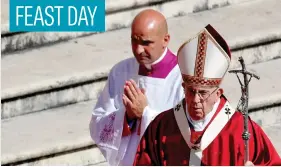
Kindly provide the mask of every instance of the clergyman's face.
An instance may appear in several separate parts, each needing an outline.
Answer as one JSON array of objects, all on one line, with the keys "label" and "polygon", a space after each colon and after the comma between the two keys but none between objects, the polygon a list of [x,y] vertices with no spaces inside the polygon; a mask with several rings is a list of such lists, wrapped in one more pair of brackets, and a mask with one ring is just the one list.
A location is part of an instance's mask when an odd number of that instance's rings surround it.
[{"label": "clergyman's face", "polygon": [[162,54],[169,41],[169,35],[164,36],[158,33],[156,30],[152,29],[146,29],[132,28],[131,37],[131,41],[132,51],[139,64],[143,65],[147,64],[151,64],[159,58]]},{"label": "clergyman's face", "polygon": [[194,120],[198,120],[202,119],[212,110],[214,105],[216,102],[220,97],[223,91],[221,88],[217,87],[208,87],[210,88],[191,86],[187,86],[184,82],[182,85],[184,89],[185,93],[185,98],[188,108],[188,112],[192,119]]}]

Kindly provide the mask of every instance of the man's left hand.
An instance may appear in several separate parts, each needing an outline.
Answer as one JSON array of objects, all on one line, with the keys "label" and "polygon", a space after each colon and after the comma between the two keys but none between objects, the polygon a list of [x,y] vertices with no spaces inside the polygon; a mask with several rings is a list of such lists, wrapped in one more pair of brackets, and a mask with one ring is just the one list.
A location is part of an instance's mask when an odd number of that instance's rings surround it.
[{"label": "man's left hand", "polygon": [[143,111],[146,106],[148,105],[147,103],[147,99],[144,93],[144,90],[139,88],[134,80],[128,80],[130,81],[126,81],[126,83],[124,87],[123,102],[125,106],[128,118],[131,119],[140,119],[142,116]]}]

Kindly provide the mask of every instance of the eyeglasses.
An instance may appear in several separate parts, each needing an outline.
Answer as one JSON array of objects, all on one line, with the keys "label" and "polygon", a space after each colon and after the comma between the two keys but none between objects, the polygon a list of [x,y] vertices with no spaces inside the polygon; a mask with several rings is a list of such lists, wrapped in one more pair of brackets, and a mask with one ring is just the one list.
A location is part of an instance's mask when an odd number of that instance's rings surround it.
[{"label": "eyeglasses", "polygon": [[191,94],[191,96],[195,96],[197,93],[199,97],[201,102],[202,102],[209,98],[215,91],[219,89],[219,87],[216,87],[216,89],[214,89],[210,94],[208,90],[195,90],[191,88],[186,88],[185,90],[186,94],[190,96]]}]

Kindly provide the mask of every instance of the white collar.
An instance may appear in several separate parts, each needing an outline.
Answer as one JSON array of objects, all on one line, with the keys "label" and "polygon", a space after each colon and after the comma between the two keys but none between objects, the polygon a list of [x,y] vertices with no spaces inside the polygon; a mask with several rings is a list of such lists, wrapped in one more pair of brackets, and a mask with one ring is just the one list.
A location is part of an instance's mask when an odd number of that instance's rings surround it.
[{"label": "white collar", "polygon": [[186,110],[187,118],[189,121],[193,126],[195,131],[203,131],[206,126],[207,126],[211,119],[214,115],[215,114],[217,109],[220,102],[220,97],[217,102],[214,105],[212,111],[207,114],[203,119],[199,120],[193,120],[190,116],[188,112],[187,113],[188,107],[186,103]]},{"label": "white collar", "polygon": [[145,64],[145,66],[147,69],[151,69],[151,66],[156,64],[159,63],[162,59],[163,61],[163,57],[164,58],[166,54],[168,49],[167,50],[167,46],[164,51],[160,57],[155,61],[151,64]]}]

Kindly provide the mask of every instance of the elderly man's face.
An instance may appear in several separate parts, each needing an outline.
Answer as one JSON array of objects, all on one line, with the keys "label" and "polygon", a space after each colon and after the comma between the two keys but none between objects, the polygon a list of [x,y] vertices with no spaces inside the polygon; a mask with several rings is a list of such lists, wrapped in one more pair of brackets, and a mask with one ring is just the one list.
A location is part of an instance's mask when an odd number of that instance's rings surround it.
[{"label": "elderly man's face", "polygon": [[208,88],[192,86],[188,86],[184,83],[181,85],[183,85],[185,92],[186,102],[188,106],[188,112],[192,119],[194,120],[198,120],[202,119],[212,110],[214,105],[216,102],[220,97],[223,91],[221,88],[217,87],[212,87]]}]

